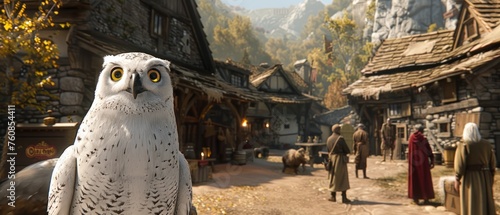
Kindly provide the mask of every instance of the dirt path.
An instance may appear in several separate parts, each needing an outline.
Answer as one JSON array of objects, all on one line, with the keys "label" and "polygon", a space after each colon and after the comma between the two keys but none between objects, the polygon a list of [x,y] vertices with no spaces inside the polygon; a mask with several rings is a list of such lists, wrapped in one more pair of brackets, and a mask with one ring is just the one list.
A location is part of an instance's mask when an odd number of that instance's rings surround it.
[{"label": "dirt path", "polygon": [[380,214],[386,215],[397,214],[454,214],[446,211],[444,207],[440,206],[441,196],[439,185],[439,177],[443,175],[451,175],[451,169],[439,166],[432,170],[437,198],[432,201],[433,205],[412,205],[407,197],[406,180],[407,165],[405,161],[385,162],[380,162],[381,157],[369,157],[367,175],[372,179],[355,178],[353,163],[348,164],[351,189],[347,193],[353,203],[348,205],[328,201],[329,195],[327,188],[327,174],[322,165],[317,165],[313,168],[307,166],[305,172],[299,172],[299,175],[281,173],[281,158],[277,156],[271,156],[267,159],[255,159],[253,163],[241,166],[232,166],[228,164],[217,165],[211,182],[195,185],[193,189],[194,195],[194,202],[199,214],[235,214],[242,215],[247,214],[252,215],[256,214],[271,215],[288,214]]}]

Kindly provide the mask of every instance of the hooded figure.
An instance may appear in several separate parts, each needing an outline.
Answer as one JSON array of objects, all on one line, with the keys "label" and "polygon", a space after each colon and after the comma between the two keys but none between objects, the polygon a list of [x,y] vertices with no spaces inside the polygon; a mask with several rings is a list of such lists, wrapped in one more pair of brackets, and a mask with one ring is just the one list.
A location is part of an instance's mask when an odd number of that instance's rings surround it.
[{"label": "hooded figure", "polygon": [[429,199],[434,199],[435,195],[434,194],[432,179],[430,169],[434,168],[434,156],[430,147],[429,143],[427,139],[423,134],[424,128],[421,124],[415,126],[415,131],[410,137],[408,142],[409,146],[408,157],[408,197],[412,199],[414,204],[418,204],[420,199],[424,199],[424,203],[427,204]]}]

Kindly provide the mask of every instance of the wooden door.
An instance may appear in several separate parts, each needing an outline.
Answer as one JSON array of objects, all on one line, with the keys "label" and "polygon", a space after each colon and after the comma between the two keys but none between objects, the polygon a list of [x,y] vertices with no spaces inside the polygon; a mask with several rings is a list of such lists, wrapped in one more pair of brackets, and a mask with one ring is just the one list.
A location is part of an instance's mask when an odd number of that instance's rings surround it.
[{"label": "wooden door", "polygon": [[397,159],[405,159],[405,153],[408,145],[407,143],[408,135],[407,131],[408,131],[406,123],[396,123],[395,129],[396,135],[396,144],[394,152],[394,158]]},{"label": "wooden door", "polygon": [[352,154],[353,150],[353,146],[354,144],[353,137],[354,129],[352,125],[348,124],[343,124],[341,127],[341,134],[344,138]]}]

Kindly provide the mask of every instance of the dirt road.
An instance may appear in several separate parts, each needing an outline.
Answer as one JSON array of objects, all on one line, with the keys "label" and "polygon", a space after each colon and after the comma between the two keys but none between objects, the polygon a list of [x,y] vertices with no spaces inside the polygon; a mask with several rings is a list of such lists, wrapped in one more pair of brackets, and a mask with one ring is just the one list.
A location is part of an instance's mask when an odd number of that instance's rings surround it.
[{"label": "dirt road", "polygon": [[[322,165],[316,165],[312,168],[308,165],[305,172],[301,172],[297,175],[281,173],[281,151],[273,151],[268,159],[258,159],[241,166],[233,166],[229,164],[216,165],[213,178],[210,182],[194,185],[194,202],[199,214],[227,214],[248,215],[313,214],[381,214],[385,215],[398,214],[455,214],[445,210],[440,201],[444,198],[439,185],[440,176],[453,176],[451,169],[443,166],[437,166],[432,170],[434,185],[436,193],[436,199],[432,200],[430,205],[412,205],[407,197],[406,179],[407,165],[405,161],[381,162],[381,157],[368,157],[368,169],[367,174],[371,179],[355,178],[353,162],[348,165],[351,189],[347,193],[349,198],[353,200],[352,204],[342,204],[328,201],[329,195],[327,188],[327,174]],[[500,214],[500,192],[495,192],[498,205],[497,214]],[[497,184],[499,187],[499,177],[497,173]]]}]

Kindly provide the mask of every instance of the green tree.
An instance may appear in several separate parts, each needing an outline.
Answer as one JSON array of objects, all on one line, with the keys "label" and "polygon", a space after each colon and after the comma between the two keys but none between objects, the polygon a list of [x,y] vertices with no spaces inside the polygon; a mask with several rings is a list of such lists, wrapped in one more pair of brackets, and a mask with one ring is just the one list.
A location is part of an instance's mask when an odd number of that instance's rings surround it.
[{"label": "green tree", "polygon": [[251,63],[248,52],[245,48],[243,55],[243,56],[240,62],[247,65],[251,65]]},{"label": "green tree", "polygon": [[371,0],[370,4],[368,6],[366,13],[366,17],[369,22],[374,22],[375,12],[376,14],[376,0]]},{"label": "green tree", "polygon": [[[13,1],[5,0],[1,6],[0,23],[2,23],[0,29],[0,59],[0,67],[3,71],[0,75],[0,80],[2,80],[2,111],[4,111],[7,104],[13,104],[21,108],[30,107],[35,108],[44,113],[47,101],[37,101],[36,97],[42,95],[52,97],[54,96],[44,89],[44,85],[54,85],[49,76],[47,78],[48,70],[57,68],[57,61],[59,54],[57,47],[50,39],[42,38],[38,32],[44,29],[57,27],[53,21],[52,16],[58,14],[58,10],[62,3],[60,0],[47,0],[41,1],[37,11],[32,14],[28,14],[25,4],[20,1]],[[58,27],[68,27],[64,24]]]},{"label": "green tree", "polygon": [[[368,61],[371,54],[372,44],[368,43],[364,44],[362,38],[360,37],[361,31],[355,24],[354,20],[350,19],[347,13],[344,11],[342,18],[336,19],[328,19],[328,25],[333,39],[331,44],[332,50],[329,55],[334,69],[333,72],[328,75],[327,79],[330,83],[328,86],[328,91],[325,96],[325,105],[329,108],[334,108],[343,106],[347,104],[347,100],[342,96],[339,95],[345,87],[358,79],[361,74],[360,72]],[[335,100],[335,101],[326,103],[328,100]]]},{"label": "green tree", "polygon": [[255,34],[252,27],[251,22],[248,18],[240,16],[234,16],[232,20],[227,20],[227,28],[222,23],[214,27],[214,40],[212,49],[216,58],[223,59],[229,58],[234,59],[243,59],[243,50],[247,50],[251,62],[259,63],[262,62],[269,62],[271,59],[270,55],[265,52]]},{"label": "green tree", "polygon": [[271,56],[265,52],[263,44],[259,39],[260,35],[253,27],[249,18],[244,17],[230,13],[224,10],[218,11],[217,8],[224,8],[224,5],[218,0],[199,0],[198,2],[200,14],[203,18],[204,29],[208,40],[211,45],[211,49],[213,53],[214,58],[219,59],[243,59],[246,50],[248,56],[245,58],[254,63],[271,62]]},{"label": "green tree", "polygon": [[331,65],[330,60],[324,50],[320,48],[314,48],[308,55],[308,61],[311,62],[311,66],[317,71],[317,76],[316,80],[315,87],[312,94],[319,97],[323,97],[327,91],[327,88],[329,83],[327,80],[323,80],[333,71],[333,67]]}]

